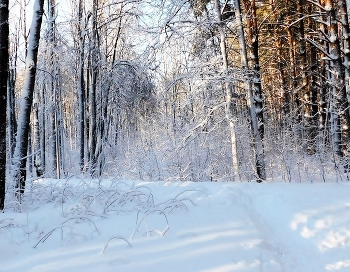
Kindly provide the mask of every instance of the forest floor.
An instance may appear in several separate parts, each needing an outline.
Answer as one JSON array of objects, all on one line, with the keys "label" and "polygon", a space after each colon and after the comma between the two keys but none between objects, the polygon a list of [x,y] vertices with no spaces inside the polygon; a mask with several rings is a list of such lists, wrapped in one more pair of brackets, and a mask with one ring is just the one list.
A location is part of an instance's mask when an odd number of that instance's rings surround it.
[{"label": "forest floor", "polygon": [[4,213],[0,214],[0,271],[123,271],[182,272],[205,271],[222,272],[226,271],[295,272],[350,271],[350,182],[308,183],[292,183],[276,182],[258,183],[170,182],[141,182],[85,181],[72,179],[68,180],[45,180],[33,182],[26,193],[21,213],[13,211],[19,204],[8,202]]}]

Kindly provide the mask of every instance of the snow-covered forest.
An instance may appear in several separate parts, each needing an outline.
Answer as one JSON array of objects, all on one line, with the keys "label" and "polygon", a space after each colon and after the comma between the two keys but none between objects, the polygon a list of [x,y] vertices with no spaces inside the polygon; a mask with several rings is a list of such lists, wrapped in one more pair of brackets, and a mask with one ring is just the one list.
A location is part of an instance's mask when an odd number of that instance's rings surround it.
[{"label": "snow-covered forest", "polygon": [[207,1],[87,1],[36,1],[33,12],[32,2],[12,1],[10,9],[9,62],[7,129],[7,160],[12,175],[17,177],[17,187],[25,186],[24,181],[39,177],[62,178],[72,175],[148,180],[205,181],[258,181],[280,177],[287,181],[326,180],[328,176],[336,176],[340,179],[347,178],[349,139],[350,63],[347,2],[343,1]]},{"label": "snow-covered forest", "polygon": [[[72,266],[46,267],[40,260],[14,266],[16,258],[25,254],[35,256],[35,250],[50,251],[56,246],[100,247],[98,243],[106,243],[100,254],[110,251],[108,240],[132,247],[131,240],[144,238],[139,231],[146,224],[145,238],[169,237],[167,242],[185,238],[187,244],[206,233],[213,242],[206,245],[216,248],[228,246],[220,234],[232,228],[242,231],[247,223],[249,240],[241,241],[226,234],[244,249],[253,248],[252,253],[227,262],[225,255],[217,262],[196,266],[196,258],[179,268],[148,265],[147,271],[296,271],[315,272],[333,270],[350,271],[350,258],[343,252],[350,251],[350,156],[350,0],[51,0],[0,0],[0,210],[0,263],[10,257],[5,271],[45,271],[83,268],[78,259],[84,255],[73,254]],[[94,262],[89,271],[116,271],[114,265],[133,263],[147,246],[158,247],[148,258],[155,259],[157,250],[168,243],[157,241],[142,243],[132,257],[121,257],[116,261],[108,257],[105,264],[90,252],[85,252]],[[109,230],[121,214],[126,217],[118,232]],[[136,265],[124,271],[146,271]],[[299,248],[313,252],[306,256],[298,252]],[[191,225],[191,220],[201,222],[205,226]],[[193,250],[200,252],[199,238]],[[52,212],[51,222],[44,214]],[[308,257],[317,259],[307,265]],[[218,249],[213,256],[222,256]],[[293,237],[299,242],[293,247]],[[1,255],[9,247],[8,255]],[[280,219],[283,230],[278,230]],[[28,246],[21,251],[17,246]]]}]

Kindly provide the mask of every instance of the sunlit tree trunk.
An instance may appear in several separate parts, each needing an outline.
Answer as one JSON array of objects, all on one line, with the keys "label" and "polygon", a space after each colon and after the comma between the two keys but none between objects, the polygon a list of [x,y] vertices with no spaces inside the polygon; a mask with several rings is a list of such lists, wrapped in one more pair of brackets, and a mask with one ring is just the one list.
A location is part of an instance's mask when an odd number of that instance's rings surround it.
[{"label": "sunlit tree trunk", "polygon": [[295,123],[299,124],[301,119],[300,116],[301,116],[300,111],[300,100],[298,90],[297,72],[296,55],[296,44],[294,32],[292,29],[291,24],[291,16],[289,13],[286,20],[287,26],[288,24],[287,31],[288,42],[289,48],[288,47],[289,55],[289,60],[291,73],[290,78],[291,76],[289,87],[292,93],[292,98],[291,111],[293,112],[293,116],[292,116],[294,123],[295,125]]}]

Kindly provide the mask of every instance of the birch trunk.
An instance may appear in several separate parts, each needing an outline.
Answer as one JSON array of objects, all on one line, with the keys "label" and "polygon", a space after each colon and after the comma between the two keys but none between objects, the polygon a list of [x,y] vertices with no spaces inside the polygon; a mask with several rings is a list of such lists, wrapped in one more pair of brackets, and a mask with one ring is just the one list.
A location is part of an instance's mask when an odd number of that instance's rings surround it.
[{"label": "birch trunk", "polygon": [[42,159],[41,153],[40,140],[40,136],[39,115],[39,106],[37,94],[35,94],[35,97],[33,103],[33,147],[35,155],[34,156],[34,165],[36,172],[37,177],[39,177],[43,176],[43,171],[41,157]]},{"label": "birch trunk", "polygon": [[7,94],[8,65],[8,61],[9,57],[8,53],[9,41],[9,25],[8,21],[9,13],[9,0],[1,0],[0,5],[0,108],[1,112],[0,113],[0,210],[4,209],[6,178],[6,128]]},{"label": "birch trunk", "polygon": [[32,106],[36,72],[36,68],[38,51],[43,12],[44,0],[35,0],[32,23],[30,28],[30,32],[28,46],[26,61],[25,75],[22,93],[22,99],[20,107],[20,112],[18,122],[16,144],[13,161],[14,167],[14,179],[16,183],[17,195],[21,202],[21,196],[24,192],[25,188],[27,154],[29,130],[30,116]]},{"label": "birch trunk", "polygon": [[[232,96],[233,91],[233,87],[232,83],[225,82],[226,104],[226,116],[229,122],[230,130],[231,141],[232,161],[235,181],[240,181],[239,170],[239,163],[237,149],[237,143],[234,120],[233,109],[233,100]],[[220,35],[220,46],[223,65],[222,67],[225,74],[228,72],[228,66],[227,55],[225,31],[224,32],[223,23],[221,17],[221,9],[219,0],[215,0],[214,3],[217,22]]]}]

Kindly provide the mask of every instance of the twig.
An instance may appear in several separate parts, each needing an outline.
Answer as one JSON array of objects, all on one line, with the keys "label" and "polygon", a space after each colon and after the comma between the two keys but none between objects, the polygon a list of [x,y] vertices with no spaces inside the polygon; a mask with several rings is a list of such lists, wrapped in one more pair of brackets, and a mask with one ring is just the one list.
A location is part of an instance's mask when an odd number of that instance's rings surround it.
[{"label": "twig", "polygon": [[114,236],[109,239],[104,246],[101,252],[102,253],[104,253],[108,246],[110,241],[114,239],[119,239],[124,241],[130,246],[128,247],[132,247],[132,246],[129,241],[125,238],[121,236],[117,235],[118,236]]}]

